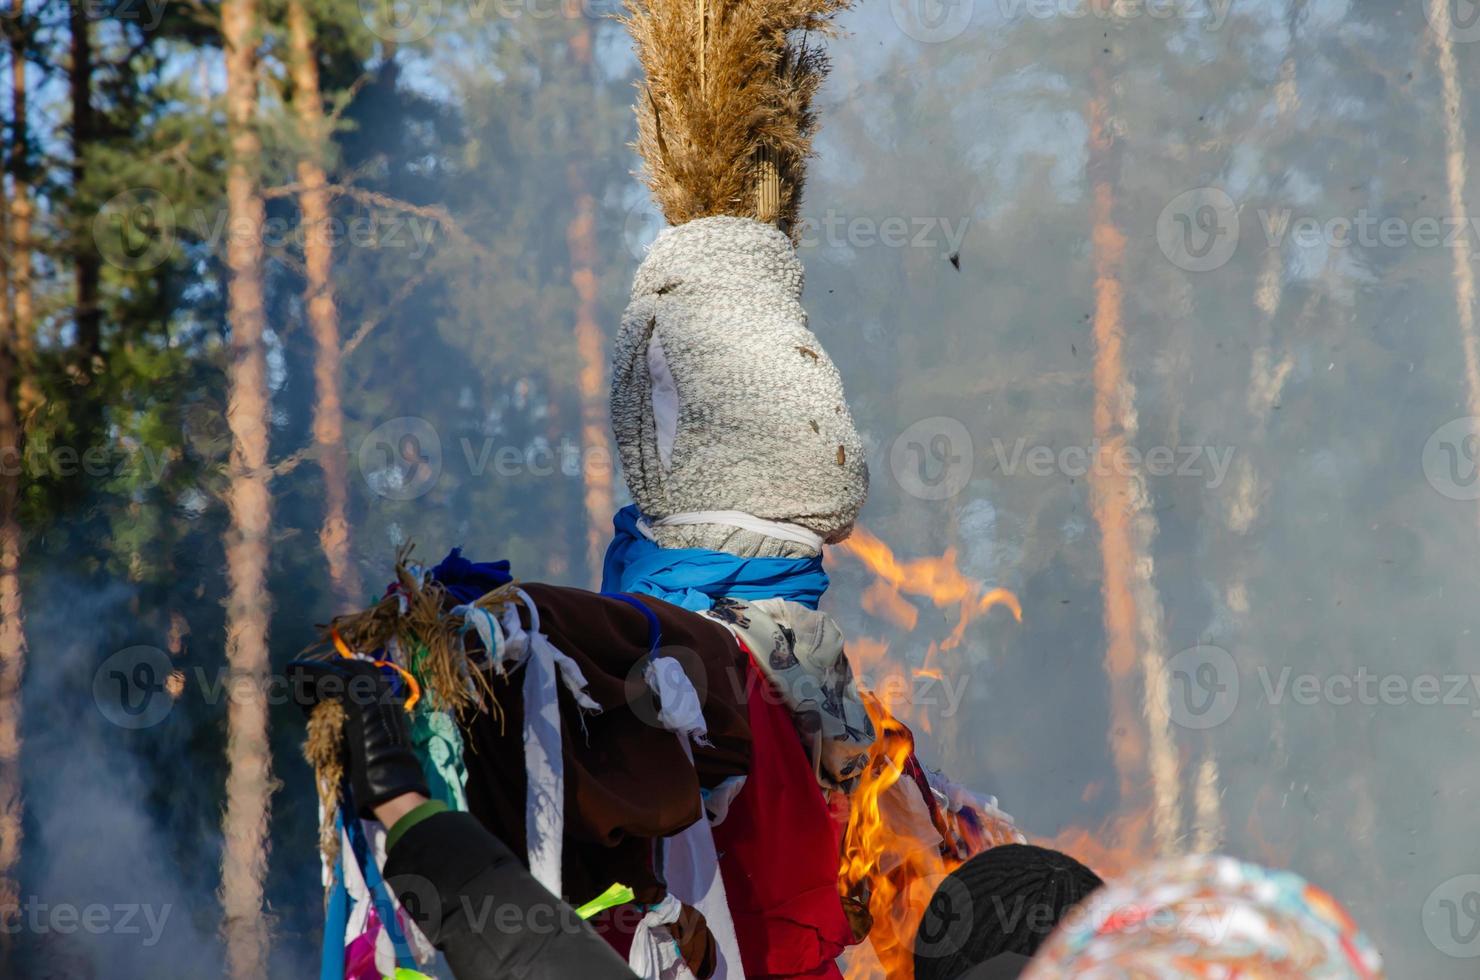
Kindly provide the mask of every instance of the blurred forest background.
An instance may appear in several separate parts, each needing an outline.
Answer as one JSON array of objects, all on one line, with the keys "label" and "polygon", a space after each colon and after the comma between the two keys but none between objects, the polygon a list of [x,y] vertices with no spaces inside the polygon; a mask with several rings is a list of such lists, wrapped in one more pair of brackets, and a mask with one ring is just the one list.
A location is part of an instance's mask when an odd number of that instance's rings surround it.
[{"label": "blurred forest background", "polygon": [[[1300,871],[1346,900],[1401,976],[1472,977],[1480,942],[1475,636],[1480,363],[1475,341],[1469,134],[1480,133],[1480,27],[1440,0],[877,0],[842,18],[800,233],[812,326],[837,361],[872,453],[873,491],[856,540],[832,551],[829,602],[866,680],[904,679],[896,709],[920,732],[924,759],[999,800],[1031,836],[1070,848],[1105,872],[1159,853],[1213,849]],[[0,902],[11,977],[312,976],[321,921],[314,806],[297,711],[269,681],[331,615],[378,593],[403,542],[431,561],[456,544],[530,579],[590,586],[622,487],[606,434],[606,351],[634,266],[661,223],[634,171],[633,61],[613,0],[4,0],[4,190],[0,259]],[[1089,474],[1072,451],[1133,446],[1141,461]],[[997,585],[1022,599],[1023,621],[973,604]],[[1349,696],[1364,676],[1393,682],[1382,696]],[[1302,698],[1280,678],[1314,677],[1320,693]]]}]

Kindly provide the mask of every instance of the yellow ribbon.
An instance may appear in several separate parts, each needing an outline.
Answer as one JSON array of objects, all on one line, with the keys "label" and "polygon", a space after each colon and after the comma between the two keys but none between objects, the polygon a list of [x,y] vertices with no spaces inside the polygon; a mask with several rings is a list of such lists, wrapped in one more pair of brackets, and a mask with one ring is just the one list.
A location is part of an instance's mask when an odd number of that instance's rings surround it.
[{"label": "yellow ribbon", "polygon": [[576,909],[576,913],[581,919],[586,920],[604,910],[634,901],[636,896],[630,887],[619,883],[614,883],[600,895]]}]

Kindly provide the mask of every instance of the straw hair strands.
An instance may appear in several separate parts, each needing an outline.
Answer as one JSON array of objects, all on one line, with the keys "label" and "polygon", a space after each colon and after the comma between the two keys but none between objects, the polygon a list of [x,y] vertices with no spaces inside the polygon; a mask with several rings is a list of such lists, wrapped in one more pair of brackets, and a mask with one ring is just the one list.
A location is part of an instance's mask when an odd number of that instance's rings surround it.
[{"label": "straw hair strands", "polygon": [[[318,646],[345,647],[358,654],[382,651],[399,666],[409,670],[426,690],[430,707],[436,710],[488,710],[498,717],[501,713],[485,672],[489,664],[474,664],[465,645],[463,614],[450,611],[446,590],[411,561],[409,547],[398,555],[396,566],[396,588],[370,607],[355,613],[336,617],[323,632]],[[511,582],[487,593],[472,604],[498,616],[516,594],[516,583]]]},{"label": "straw hair strands", "polygon": [[[477,664],[465,645],[463,613],[452,613],[445,588],[412,562],[409,546],[398,553],[395,570],[397,587],[367,609],[334,618],[311,651],[327,647],[333,656],[371,656],[405,676],[411,689],[406,706],[409,711],[423,691],[432,710],[464,711],[487,710],[496,718],[502,715],[485,671],[497,668],[491,658],[494,651],[484,652],[489,659]],[[344,780],[342,749],[345,709],[339,701],[321,701],[310,714],[303,752],[313,769],[321,811],[318,847],[331,866],[338,858],[340,846],[336,823]],[[485,594],[471,604],[499,617],[518,592],[512,581]]]},{"label": "straw hair strands", "polygon": [[325,701],[315,706],[310,715],[303,755],[314,770],[316,787],[320,806],[319,850],[329,864],[333,866],[339,855],[339,838],[336,819],[339,809],[344,774],[342,757],[343,731],[345,716],[343,705],[337,701]]},{"label": "straw hair strands", "polygon": [[795,229],[808,158],[817,121],[811,102],[829,67],[825,53],[805,36],[835,34],[834,17],[851,6],[852,0],[627,0],[623,22],[631,33],[644,74],[635,108],[639,131],[636,147],[644,161],[644,179],[671,225],[716,215],[745,217],[771,223],[790,233]]}]

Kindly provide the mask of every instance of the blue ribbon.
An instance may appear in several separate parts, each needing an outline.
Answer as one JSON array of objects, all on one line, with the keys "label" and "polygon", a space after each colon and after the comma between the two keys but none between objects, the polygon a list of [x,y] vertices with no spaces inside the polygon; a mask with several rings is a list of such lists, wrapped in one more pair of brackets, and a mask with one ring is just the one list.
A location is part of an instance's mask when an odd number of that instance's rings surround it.
[{"label": "blue ribbon", "polygon": [[655,613],[644,603],[633,595],[617,592],[608,592],[602,594],[610,598],[622,601],[632,606],[642,613],[647,621],[649,629],[649,656],[654,656],[661,647],[662,637],[661,625]]},{"label": "blue ribbon", "polygon": [[[325,914],[325,921],[321,955],[320,980],[343,980],[345,971],[345,934],[348,922],[348,893],[344,882],[343,857],[342,851],[333,867],[331,884]],[[336,813],[335,821],[336,833],[341,829],[340,815]]]},{"label": "blue ribbon", "polygon": [[743,600],[778,598],[794,601],[815,610],[829,583],[820,555],[810,558],[745,558],[706,549],[666,549],[645,538],[637,528],[642,515],[634,504],[619,510],[614,519],[615,536],[605,555],[602,589],[605,593],[627,592],[653,596],[694,611],[708,610],[719,597],[731,597]]},{"label": "blue ribbon", "polygon": [[388,884],[382,880],[379,869],[365,837],[361,823],[352,815],[347,815],[346,824],[352,848],[382,925],[390,939],[394,948],[397,965],[401,967],[413,967],[415,963],[408,943],[401,929]]}]

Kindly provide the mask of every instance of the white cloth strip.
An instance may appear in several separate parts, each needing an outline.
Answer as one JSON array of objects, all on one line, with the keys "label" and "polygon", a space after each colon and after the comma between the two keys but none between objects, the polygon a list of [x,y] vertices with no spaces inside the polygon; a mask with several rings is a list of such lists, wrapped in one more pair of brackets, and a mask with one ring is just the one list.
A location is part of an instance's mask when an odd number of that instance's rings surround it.
[{"label": "white cloth strip", "polygon": [[524,716],[523,740],[526,772],[526,822],[527,854],[531,873],[554,897],[563,897],[562,863],[563,859],[564,783],[562,731],[556,681],[557,675],[582,709],[599,713],[601,706],[586,693],[587,682],[577,664],[557,648],[540,632],[537,606],[523,589],[515,591],[529,611],[530,625],[526,631],[520,623],[517,610],[511,605],[505,609],[501,658],[503,664],[525,663],[526,669],[522,689]]},{"label": "white cloth strip", "polygon": [[698,693],[678,660],[672,657],[660,656],[649,658],[644,668],[644,679],[658,700],[658,721],[667,729],[673,732],[686,742],[690,737],[699,744],[706,745],[707,725]]},{"label": "white cloth strip", "polygon": [[[701,913],[715,941],[717,955],[715,969],[709,980],[745,980],[737,935],[720,869],[710,821],[701,812],[701,818],[682,831],[664,840],[664,871],[671,897],[675,896]],[[687,740],[679,735],[685,751],[692,762],[692,749]]]},{"label": "white cloth strip", "polygon": [[679,415],[679,394],[659,336],[654,334],[648,347],[647,361],[651,382],[651,397],[657,447],[661,466],[666,476],[671,469],[673,449],[676,439]]},{"label": "white cloth strip", "polygon": [[739,511],[695,511],[670,515],[652,522],[653,526],[660,527],[709,524],[726,526],[758,533],[780,540],[821,551],[824,541],[821,536],[799,525],[772,521]]},{"label": "white cloth strip", "polygon": [[[675,898],[701,912],[715,941],[717,954],[715,971],[709,980],[745,980],[737,936],[719,867],[711,826],[701,807],[701,818],[679,833],[664,839],[664,871],[670,893],[665,901]],[[643,671],[647,683],[659,701],[658,721],[677,736],[690,763],[694,762],[691,742],[706,746],[707,725],[698,693],[678,659],[670,657],[651,657]],[[645,965],[653,965],[648,953],[643,954]],[[648,976],[632,964],[640,976]],[[634,956],[639,945],[634,939]]]},{"label": "white cloth strip", "polygon": [[695,980],[681,955],[677,942],[663,926],[677,922],[681,909],[680,901],[670,893],[659,903],[646,912],[636,927],[632,938],[628,964],[635,974],[644,980]]}]

